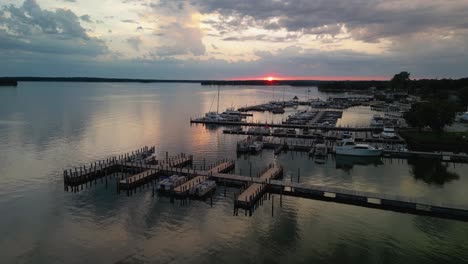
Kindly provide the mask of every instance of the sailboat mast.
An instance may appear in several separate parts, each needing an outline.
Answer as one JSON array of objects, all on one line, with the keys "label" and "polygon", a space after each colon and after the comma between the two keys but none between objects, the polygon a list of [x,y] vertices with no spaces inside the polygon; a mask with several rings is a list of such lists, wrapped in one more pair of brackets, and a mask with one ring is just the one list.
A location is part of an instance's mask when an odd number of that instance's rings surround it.
[{"label": "sailboat mast", "polygon": [[217,113],[219,113],[219,97],[220,89],[218,85],[218,95],[217,108]]}]

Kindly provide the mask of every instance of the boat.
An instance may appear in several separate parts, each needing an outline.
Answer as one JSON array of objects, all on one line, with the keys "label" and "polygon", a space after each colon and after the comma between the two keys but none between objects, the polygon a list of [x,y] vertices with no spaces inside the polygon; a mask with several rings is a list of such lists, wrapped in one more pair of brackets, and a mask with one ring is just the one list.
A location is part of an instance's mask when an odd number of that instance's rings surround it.
[{"label": "boat", "polygon": [[189,190],[189,194],[193,196],[199,197],[199,198],[203,197],[216,189],[216,182],[212,180],[207,180],[198,184],[194,187]]},{"label": "boat", "polygon": [[370,126],[373,127],[380,127],[384,126],[384,118],[379,115],[374,115],[371,121]]},{"label": "boat", "polygon": [[234,108],[235,107],[230,107],[232,108],[227,108],[226,111],[225,111],[221,114],[227,115],[231,115],[238,116],[242,115],[242,113]]},{"label": "boat", "polygon": [[381,134],[383,138],[388,139],[392,139],[397,137],[395,133],[395,132],[394,128],[386,127],[384,127],[382,134]]},{"label": "boat", "polygon": [[295,135],[296,134],[296,130],[293,128],[291,128],[287,130],[286,133],[289,134],[294,134]]},{"label": "boat", "polygon": [[160,191],[168,191],[172,190],[175,187],[181,184],[185,181],[186,177],[185,176],[173,175],[168,178],[161,180],[157,185],[157,190]]},{"label": "boat", "polygon": [[381,134],[375,131],[372,132],[372,137],[375,138],[380,138],[380,136]]},{"label": "boat", "polygon": [[317,144],[315,147],[315,163],[322,164],[324,164],[326,161],[328,154],[328,149],[326,145],[324,144]]},{"label": "boat", "polygon": [[262,135],[266,135],[270,134],[270,128],[268,127],[250,127],[248,130],[249,134],[250,133]]},{"label": "boat", "polygon": [[286,131],[282,128],[277,128],[273,130],[273,133],[278,134],[284,134],[285,132]]},{"label": "boat", "polygon": [[222,115],[216,112],[209,112],[205,114],[205,118],[203,118],[207,121],[226,121],[226,118],[222,117]]},{"label": "boat", "polygon": [[352,136],[352,132],[348,131],[344,131],[342,134],[342,137],[345,138],[351,138]]},{"label": "boat", "polygon": [[303,135],[309,135],[310,133],[309,129],[308,128],[304,128],[302,132]]},{"label": "boat", "polygon": [[274,108],[270,111],[274,114],[281,114],[285,113],[285,110],[281,107],[277,107],[275,108]]},{"label": "boat", "polygon": [[362,156],[379,156],[382,154],[382,150],[380,149],[375,148],[367,144],[356,144],[352,138],[348,138],[340,141],[336,147],[335,146],[335,151],[337,155],[341,155]]},{"label": "boat", "polygon": [[263,142],[261,141],[254,141],[249,147],[250,151],[255,153],[260,152],[263,148]]}]

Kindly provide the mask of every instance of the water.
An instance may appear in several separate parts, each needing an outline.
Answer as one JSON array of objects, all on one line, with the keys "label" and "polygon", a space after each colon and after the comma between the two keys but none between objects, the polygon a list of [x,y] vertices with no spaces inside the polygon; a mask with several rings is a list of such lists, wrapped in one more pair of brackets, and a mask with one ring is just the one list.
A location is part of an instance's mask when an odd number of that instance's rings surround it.
[{"label": "water", "polygon": [[[159,154],[185,152],[194,153],[196,165],[222,158],[237,159],[237,170],[246,175],[251,162],[254,174],[275,159],[296,177],[299,166],[302,182],[361,190],[426,198],[435,201],[467,205],[466,192],[468,185],[468,165],[447,165],[432,161],[387,159],[369,160],[330,157],[326,164],[317,165],[304,154],[291,152],[275,157],[271,151],[264,151],[261,155],[235,157],[235,143],[241,136],[222,134],[221,129],[190,125],[188,119],[217,108],[216,88],[190,84],[30,83],[22,83],[16,88],[0,88],[0,253],[3,263],[238,263],[455,263],[468,262],[468,223],[283,196],[283,208],[279,207],[279,199],[275,199],[275,217],[271,217],[271,200],[250,216],[233,216],[233,189],[228,189],[225,198],[223,188],[218,188],[211,209],[209,201],[192,201],[189,205],[173,204],[166,198],[151,198],[151,190],[143,190],[131,197],[116,195],[114,187],[107,189],[103,183],[78,194],[63,192],[62,169],[146,146],[156,145]],[[305,100],[307,88],[275,87],[222,87],[219,108],[238,107],[273,99],[291,98],[295,95]],[[347,110],[339,121],[341,125],[366,125],[373,114],[366,106]],[[284,116],[255,113],[254,121],[279,121],[295,110],[290,109]],[[328,95],[311,88],[309,96],[325,99]]]}]

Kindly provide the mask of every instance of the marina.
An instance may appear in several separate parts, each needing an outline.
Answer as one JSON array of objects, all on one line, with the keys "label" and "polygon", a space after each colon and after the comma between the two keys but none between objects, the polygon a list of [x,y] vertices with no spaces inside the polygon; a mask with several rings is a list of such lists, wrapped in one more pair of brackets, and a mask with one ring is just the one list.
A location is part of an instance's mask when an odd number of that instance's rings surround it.
[{"label": "marina", "polygon": [[[60,262],[72,259],[85,259],[76,250],[85,250],[92,262],[135,261],[131,252],[138,252],[152,260],[155,254],[165,262],[171,262],[163,256],[176,256],[176,263],[192,259],[204,263],[212,261],[202,248],[223,254],[245,250],[257,245],[258,233],[265,234],[272,247],[260,246],[269,255],[276,256],[274,248],[314,248],[328,252],[324,244],[353,246],[356,239],[367,239],[372,246],[384,250],[378,244],[388,237],[406,249],[416,245],[429,255],[424,246],[438,236],[450,246],[458,244],[447,236],[464,236],[466,229],[466,203],[463,195],[467,185],[465,153],[414,151],[401,142],[394,142],[380,135],[384,128],[371,129],[370,122],[376,112],[365,106],[342,109],[342,116],[335,125],[344,129],[302,127],[297,124],[292,127],[264,127],[268,123],[282,124],[288,115],[306,110],[304,105],[287,109],[284,115],[267,112],[254,112],[245,122],[263,125],[237,126],[189,125],[190,115],[209,111],[217,89],[189,84],[169,89],[145,84],[128,89],[128,84],[100,85],[95,89],[83,89],[83,84],[71,84],[63,99],[81,114],[68,118],[74,121],[61,130],[35,117],[21,101],[40,100],[49,107],[44,109],[53,123],[63,120],[63,113],[69,113],[59,102],[56,92],[62,90],[60,82],[41,86],[51,97],[38,97],[36,84],[21,84],[18,99],[10,98],[9,102],[19,102],[21,116],[27,122],[3,123],[0,132],[8,140],[1,142],[3,151],[1,199],[5,211],[1,226],[9,226],[3,236],[9,240],[20,234],[31,241],[21,230],[27,227],[34,234],[48,229],[55,236],[45,236],[37,241]],[[219,109],[261,102],[270,88],[258,88],[254,91],[237,89],[221,92]],[[381,157],[354,157],[334,154],[335,143],[350,135],[358,142],[384,149]],[[282,168],[282,175],[266,181],[259,178],[272,164]],[[401,226],[405,233],[420,237],[417,241],[408,241],[394,231],[396,225]],[[247,152],[237,154],[237,143],[251,136],[251,140],[246,144]],[[292,244],[283,244],[283,233],[298,234]],[[21,248],[28,248],[28,243],[20,243],[21,247],[4,246],[17,257]],[[255,141],[262,142],[260,150],[252,152],[251,147]],[[68,237],[79,237],[83,244],[71,243]],[[200,247],[186,246],[187,239],[195,241]],[[304,89],[298,88],[297,96],[304,98]],[[64,258],[53,252],[65,252],[68,257]],[[105,250],[104,242],[116,250]],[[7,111],[6,119],[16,115]],[[346,128],[370,128],[361,131]],[[23,217],[26,210],[31,217]],[[296,260],[304,256],[298,252]],[[400,248],[389,245],[392,250]]]}]

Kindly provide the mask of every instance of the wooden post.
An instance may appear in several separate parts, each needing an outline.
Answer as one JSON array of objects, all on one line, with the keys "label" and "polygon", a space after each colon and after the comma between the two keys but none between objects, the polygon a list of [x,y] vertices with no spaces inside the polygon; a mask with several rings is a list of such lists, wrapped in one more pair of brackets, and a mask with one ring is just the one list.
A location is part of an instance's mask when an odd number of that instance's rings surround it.
[{"label": "wooden post", "polygon": [[273,199],[271,199],[272,203],[272,218],[274,215],[274,196],[273,194],[271,198]]}]

